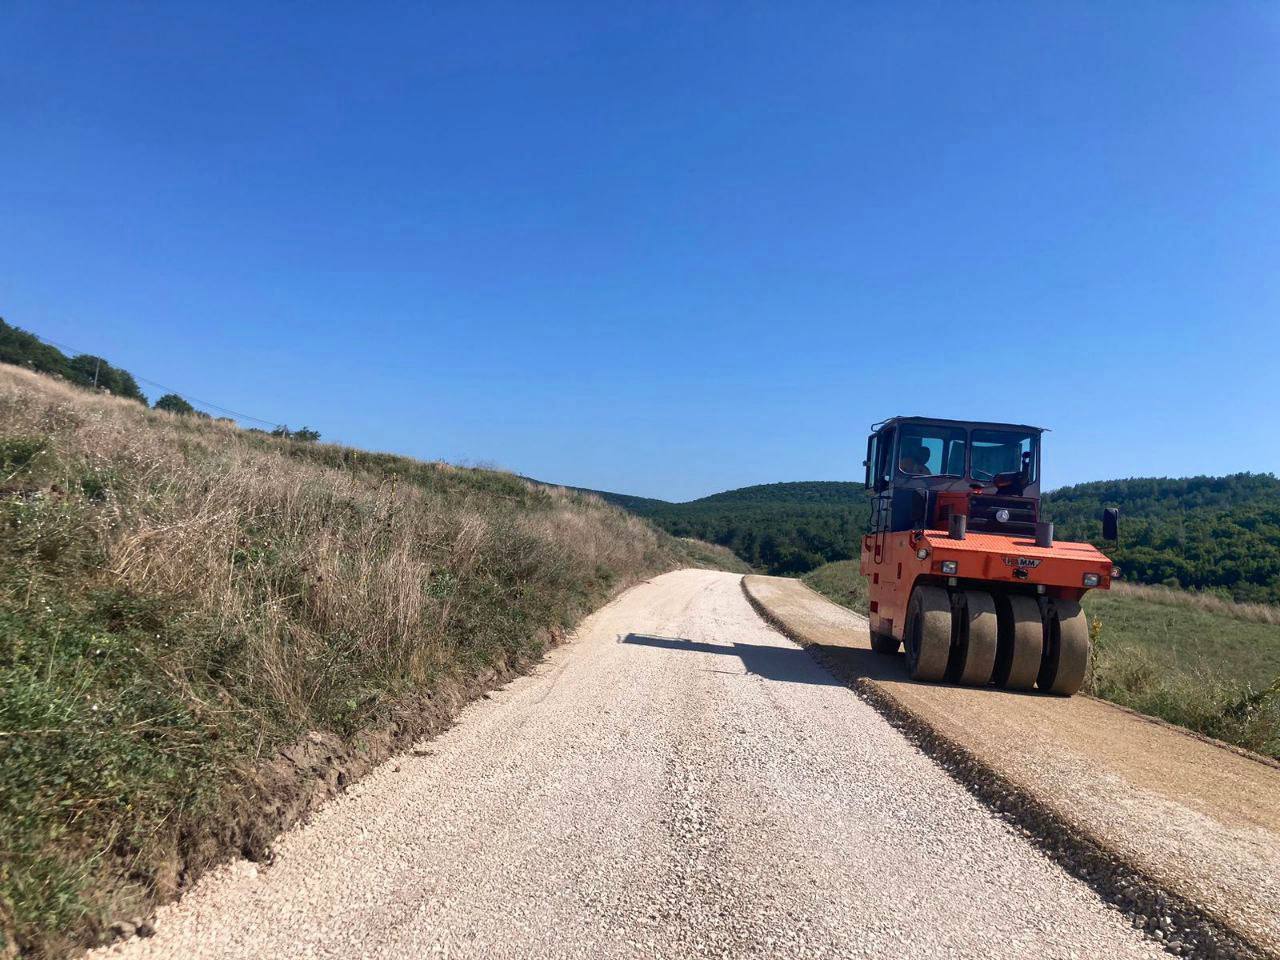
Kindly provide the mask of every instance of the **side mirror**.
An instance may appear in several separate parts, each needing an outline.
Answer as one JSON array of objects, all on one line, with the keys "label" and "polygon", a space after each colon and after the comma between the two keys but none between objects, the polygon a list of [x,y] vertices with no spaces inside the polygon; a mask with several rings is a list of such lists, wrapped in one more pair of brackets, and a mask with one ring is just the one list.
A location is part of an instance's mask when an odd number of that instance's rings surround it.
[{"label": "side mirror", "polygon": [[1118,541],[1118,528],[1120,512],[1118,508],[1105,508],[1102,515],[1103,539],[1111,541]]},{"label": "side mirror", "polygon": [[928,517],[928,495],[925,490],[917,488],[912,490],[911,513],[911,521],[912,529],[920,530],[925,528]]}]

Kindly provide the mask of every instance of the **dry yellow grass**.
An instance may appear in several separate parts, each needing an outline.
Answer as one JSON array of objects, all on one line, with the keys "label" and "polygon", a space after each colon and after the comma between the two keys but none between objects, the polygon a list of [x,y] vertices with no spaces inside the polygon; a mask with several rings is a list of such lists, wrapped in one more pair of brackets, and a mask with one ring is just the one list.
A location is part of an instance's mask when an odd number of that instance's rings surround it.
[{"label": "dry yellow grass", "polygon": [[1134,584],[1116,581],[1112,586],[1112,591],[1121,596],[1127,596],[1158,603],[1196,609],[1234,619],[1264,624],[1280,625],[1280,606],[1271,604],[1236,601],[1209,593],[1187,591],[1156,585]]},{"label": "dry yellow grass", "polygon": [[47,522],[83,525],[103,559],[96,576],[141,594],[182,600],[185,611],[207,613],[221,632],[249,637],[271,696],[301,718],[325,679],[317,668],[339,636],[408,682],[422,681],[456,658],[456,647],[467,639],[450,631],[470,581],[505,570],[514,574],[512,600],[548,577],[625,582],[675,564],[675,554],[650,526],[599,501],[493,472],[403,460],[400,473],[384,473],[386,460],[336,448],[313,448],[143,408],[127,401],[96,397],[15,368],[0,368],[0,426],[7,435],[42,437],[47,445],[33,469],[63,492],[75,488],[77,470],[100,477],[111,493]]}]

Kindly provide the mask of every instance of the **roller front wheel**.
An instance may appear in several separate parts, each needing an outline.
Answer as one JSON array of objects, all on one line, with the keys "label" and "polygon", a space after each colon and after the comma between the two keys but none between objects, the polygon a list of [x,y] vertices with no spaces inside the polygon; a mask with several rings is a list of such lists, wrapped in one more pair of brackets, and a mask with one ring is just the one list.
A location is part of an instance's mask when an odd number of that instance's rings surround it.
[{"label": "roller front wheel", "polygon": [[1047,607],[1044,620],[1045,651],[1036,684],[1042,691],[1067,696],[1075,694],[1083,684],[1088,667],[1090,644],[1087,620],[1078,602],[1067,600],[1052,600]]},{"label": "roller front wheel", "polygon": [[1035,686],[1042,662],[1045,630],[1039,605],[1033,597],[1016,595],[1001,595],[996,597],[999,628],[998,648],[993,678],[997,686],[1012,690],[1030,690]]},{"label": "roller front wheel", "polygon": [[973,686],[982,686],[991,682],[998,644],[997,613],[995,602],[990,594],[984,591],[966,590],[956,596],[952,611],[952,627],[951,650],[946,678],[951,682]]},{"label": "roller front wheel", "polygon": [[909,674],[913,680],[924,681],[942,680],[946,674],[951,644],[951,604],[946,590],[932,586],[922,585],[915,588],[909,601],[905,633],[905,649]]}]

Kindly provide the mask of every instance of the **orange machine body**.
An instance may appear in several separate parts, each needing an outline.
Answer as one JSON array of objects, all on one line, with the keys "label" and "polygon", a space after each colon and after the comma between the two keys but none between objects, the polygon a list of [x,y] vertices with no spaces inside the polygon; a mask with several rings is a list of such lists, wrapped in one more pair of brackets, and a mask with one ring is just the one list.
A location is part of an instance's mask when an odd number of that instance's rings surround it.
[{"label": "orange machine body", "polygon": [[[1112,561],[1090,543],[1054,541],[1050,547],[1038,547],[1032,537],[994,533],[967,532],[964,539],[953,539],[946,530],[926,529],[917,531],[891,531],[863,536],[860,567],[869,584],[871,630],[903,640],[908,602],[917,583],[932,583],[944,586],[980,582],[990,586],[1004,584],[1013,591],[1078,601],[1088,589],[1111,587]],[[1085,585],[1087,575],[1098,577],[1096,584]]]},{"label": "orange machine body", "polygon": [[869,584],[870,630],[885,640],[904,640],[912,592],[919,586],[937,587],[956,602],[974,590],[995,597],[1021,595],[1039,598],[1042,612],[1055,600],[1077,603],[1088,589],[1110,587],[1113,569],[1110,559],[1090,543],[1054,541],[1052,525],[1040,517],[1040,459],[1043,428],[1026,425],[897,416],[874,426],[867,445],[866,486],[871,494],[869,532],[862,540],[860,567]]}]

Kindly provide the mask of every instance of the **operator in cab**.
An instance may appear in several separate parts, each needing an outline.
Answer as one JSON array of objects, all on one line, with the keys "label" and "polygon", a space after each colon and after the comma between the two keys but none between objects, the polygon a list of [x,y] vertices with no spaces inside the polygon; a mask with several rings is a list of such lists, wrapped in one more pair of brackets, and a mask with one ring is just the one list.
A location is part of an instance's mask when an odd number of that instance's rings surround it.
[{"label": "operator in cab", "polygon": [[931,471],[927,465],[930,458],[930,451],[920,443],[910,446],[904,446],[900,456],[900,468],[902,472],[911,475],[931,475]]}]

